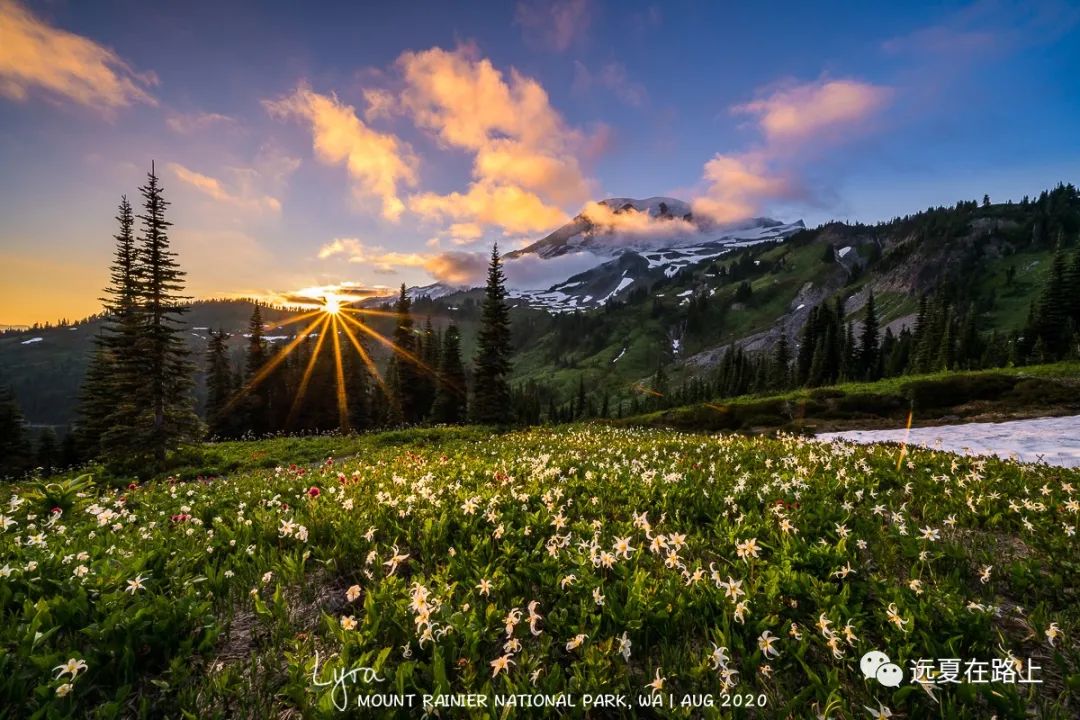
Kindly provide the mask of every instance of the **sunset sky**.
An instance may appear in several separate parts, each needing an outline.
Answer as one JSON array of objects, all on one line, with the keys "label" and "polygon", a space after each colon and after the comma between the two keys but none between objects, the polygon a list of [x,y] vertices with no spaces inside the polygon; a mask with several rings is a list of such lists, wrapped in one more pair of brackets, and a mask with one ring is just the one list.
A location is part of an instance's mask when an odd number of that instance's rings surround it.
[{"label": "sunset sky", "polygon": [[[194,296],[256,295],[272,297],[311,287],[348,283],[361,287],[472,281],[495,240],[507,250],[535,241],[602,197],[670,195],[691,202],[695,212],[723,223],[760,215],[812,225],[835,218],[870,222],[962,199],[1016,199],[1080,175],[1080,5],[1068,2],[883,3],[555,2],[428,3],[102,2],[0,2],[0,325],[80,317],[99,311],[120,195],[134,197],[154,159],[169,199],[174,243]],[[538,270],[525,262],[512,269],[516,283],[543,283]]]}]

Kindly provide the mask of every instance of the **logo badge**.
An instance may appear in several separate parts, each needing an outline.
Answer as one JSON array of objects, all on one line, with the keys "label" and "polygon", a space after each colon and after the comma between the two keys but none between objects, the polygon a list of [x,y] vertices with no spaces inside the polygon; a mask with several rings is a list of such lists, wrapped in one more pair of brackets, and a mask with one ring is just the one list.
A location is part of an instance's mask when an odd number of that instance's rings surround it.
[{"label": "logo badge", "polygon": [[891,662],[887,654],[874,650],[863,655],[860,661],[860,668],[867,679],[874,678],[882,685],[888,687],[899,687],[903,681],[903,670],[897,665]]}]

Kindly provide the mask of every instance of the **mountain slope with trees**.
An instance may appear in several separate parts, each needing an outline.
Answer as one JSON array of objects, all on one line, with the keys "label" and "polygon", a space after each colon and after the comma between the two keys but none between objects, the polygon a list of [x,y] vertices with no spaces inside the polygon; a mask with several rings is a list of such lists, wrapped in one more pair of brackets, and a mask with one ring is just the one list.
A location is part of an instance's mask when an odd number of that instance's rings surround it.
[{"label": "mountain slope with trees", "polygon": [[[504,294],[509,329],[508,392],[515,420],[529,422],[623,415],[701,400],[913,373],[1019,365],[1076,357],[1080,309],[1080,199],[1073,185],[1060,186],[1019,202],[966,201],[873,225],[833,223],[692,264],[670,277],[659,274],[649,287],[634,287],[595,310],[555,313],[529,308]],[[222,426],[221,398],[242,389],[244,380],[293,340],[301,325],[287,324],[297,312],[235,300],[192,303],[180,334],[197,367],[194,375],[196,406],[220,435],[286,430],[316,431],[338,427],[331,352],[313,362],[304,401],[294,409],[291,396],[314,352],[318,339],[305,339],[268,380],[239,403],[247,414]],[[385,344],[358,336],[385,381],[385,387],[352,352],[345,355],[353,428],[460,416],[467,404],[449,408],[439,358],[447,352],[446,337],[453,326],[460,364],[444,372],[475,391],[480,328],[485,315],[486,292],[479,288],[432,298],[409,291],[390,304],[362,320],[369,328],[406,346],[428,369],[392,357]],[[81,323],[0,335],[0,384],[8,385],[35,434],[47,424],[63,435],[74,419],[75,398],[89,362],[105,343],[121,341],[122,299],[110,298],[112,313]],[[384,398],[395,386],[407,392],[407,418]],[[113,273],[122,272],[123,258],[118,256]]]}]

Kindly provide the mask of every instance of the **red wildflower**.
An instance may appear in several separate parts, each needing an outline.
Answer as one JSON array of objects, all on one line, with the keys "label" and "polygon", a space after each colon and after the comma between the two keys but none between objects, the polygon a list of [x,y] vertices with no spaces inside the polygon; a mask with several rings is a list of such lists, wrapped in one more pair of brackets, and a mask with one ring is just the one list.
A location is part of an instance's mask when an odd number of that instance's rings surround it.
[{"label": "red wildflower", "polygon": [[308,491],[308,495],[313,498],[317,497],[321,494],[321,490],[316,486],[312,486]]}]

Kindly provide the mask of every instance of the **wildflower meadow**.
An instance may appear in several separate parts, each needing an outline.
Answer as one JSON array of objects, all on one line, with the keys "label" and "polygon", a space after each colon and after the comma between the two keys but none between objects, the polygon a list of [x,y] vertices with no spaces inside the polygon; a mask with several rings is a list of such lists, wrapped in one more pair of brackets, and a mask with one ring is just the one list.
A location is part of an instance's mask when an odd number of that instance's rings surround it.
[{"label": "wildflower meadow", "polygon": [[[1074,718],[1080,713],[1079,471],[884,445],[866,447],[787,436],[772,439],[584,426],[493,434],[473,429],[207,445],[228,468],[145,481],[81,474],[0,488],[0,717],[459,717]],[[870,651],[883,652],[904,674],[892,685],[868,675],[859,661]]]}]

